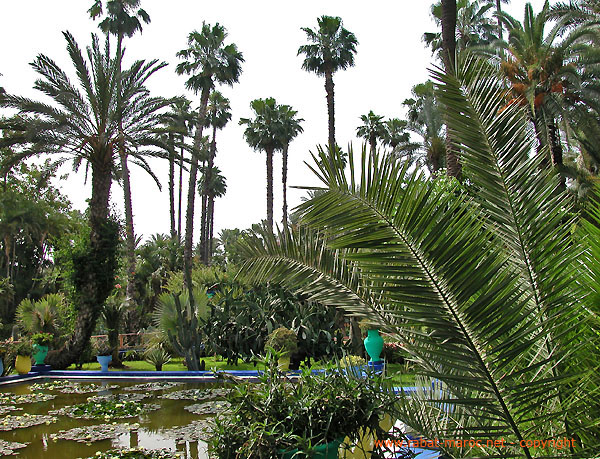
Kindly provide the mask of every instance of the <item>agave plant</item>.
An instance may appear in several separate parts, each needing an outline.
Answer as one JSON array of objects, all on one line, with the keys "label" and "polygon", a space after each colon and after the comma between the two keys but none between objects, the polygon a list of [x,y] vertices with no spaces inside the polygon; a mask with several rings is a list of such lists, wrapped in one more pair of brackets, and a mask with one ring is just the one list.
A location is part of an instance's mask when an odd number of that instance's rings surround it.
[{"label": "agave plant", "polygon": [[[506,439],[501,448],[497,443],[470,446],[442,445],[442,449],[452,457],[580,457],[599,454],[598,406],[591,403],[598,391],[598,332],[597,309],[582,292],[589,275],[583,273],[580,254],[590,252],[570,231],[574,220],[567,194],[561,191],[556,173],[538,168],[546,152],[535,153],[535,138],[522,107],[504,107],[504,89],[495,72],[486,63],[469,57],[458,62],[455,75],[434,72],[438,93],[470,187],[442,186],[392,159],[363,151],[357,171],[351,150],[348,173],[343,169],[340,155],[332,157],[320,150],[314,171],[323,183],[322,191],[301,206],[304,223],[312,226],[271,236],[266,232],[245,238],[245,259],[241,271],[251,279],[275,281],[313,296],[321,302],[367,318],[383,329],[401,336],[405,348],[424,376],[442,381],[437,396],[400,398],[399,415],[409,427],[426,438]],[[526,440],[554,438],[560,436],[578,439],[570,448],[533,448]],[[591,255],[585,260],[598,265]]]}]

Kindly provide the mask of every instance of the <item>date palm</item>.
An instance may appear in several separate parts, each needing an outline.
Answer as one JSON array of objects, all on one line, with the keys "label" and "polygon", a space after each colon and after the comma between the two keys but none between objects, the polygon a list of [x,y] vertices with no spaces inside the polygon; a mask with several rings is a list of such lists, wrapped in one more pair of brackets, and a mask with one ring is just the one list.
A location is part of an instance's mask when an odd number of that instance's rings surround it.
[{"label": "date palm", "polygon": [[298,55],[302,54],[305,56],[302,66],[304,70],[315,73],[320,76],[324,76],[327,101],[328,116],[329,150],[334,151],[336,147],[335,132],[334,90],[333,73],[354,66],[354,57],[358,42],[354,34],[343,27],[341,18],[324,15],[317,19],[318,28],[314,30],[307,27],[301,28],[306,34],[310,44],[299,46]]},{"label": "date palm", "polygon": [[[116,91],[119,95],[121,91],[121,74],[123,50],[123,41],[125,37],[132,37],[137,31],[141,33],[143,28],[140,19],[146,23],[150,23],[150,18],[146,11],[140,8],[135,11],[140,5],[140,0],[107,0],[106,5],[106,16],[99,24],[100,29],[108,36],[113,35],[117,37],[117,52],[116,56],[117,74],[117,82]],[[126,302],[132,304],[134,293],[135,265],[136,267],[135,252],[136,242],[133,219],[132,203],[129,168],[127,161],[127,155],[124,146],[122,122],[119,122],[120,141],[119,150],[124,197],[124,202],[126,222],[127,272]],[[94,20],[104,13],[103,0],[96,0],[88,12]]]},{"label": "date palm", "polygon": [[409,161],[414,161],[413,156],[420,149],[420,144],[411,141],[408,127],[409,125],[408,121],[397,118],[393,118],[385,121],[384,124],[385,131],[382,140],[384,145],[391,147],[391,154],[398,159],[405,158]]},{"label": "date palm", "polygon": [[[225,44],[227,33],[225,28],[217,23],[213,26],[203,23],[201,31],[193,31],[188,36],[188,47],[178,52],[177,56],[182,60],[176,68],[178,74],[191,75],[186,82],[186,88],[196,93],[201,92],[200,103],[193,147],[198,152],[203,142],[203,131],[206,121],[209,96],[216,84],[226,84],[231,86],[238,81],[242,71],[241,65],[244,61],[243,56],[235,44]],[[191,275],[192,265],[194,204],[195,200],[198,165],[198,157],[193,154],[190,169],[186,218],[184,260],[184,277],[192,302],[193,296]]]},{"label": "date palm", "polygon": [[264,99],[255,99],[249,104],[254,113],[254,118],[240,118],[239,125],[246,125],[244,136],[248,144],[255,150],[265,152],[266,156],[267,184],[267,224],[271,229],[273,226],[273,157],[275,150],[283,150],[283,143],[281,133],[281,113],[274,98],[268,98]]},{"label": "date palm", "polygon": [[402,103],[408,109],[407,118],[407,129],[411,132],[417,134],[421,139],[417,144],[418,146],[416,152],[421,158],[419,162],[425,164],[428,168],[430,173],[435,176],[440,169],[446,166],[446,145],[444,137],[444,126],[443,117],[440,105],[436,97],[433,84],[430,80],[425,83],[415,85],[412,90],[412,98],[407,99]]},{"label": "date palm", "polygon": [[216,145],[216,136],[217,130],[223,129],[231,119],[231,109],[229,100],[221,92],[214,90],[209,97],[207,116],[205,127],[212,127],[212,138],[209,150],[207,165],[204,169],[202,183],[204,187],[201,193],[202,199],[201,234],[200,247],[202,260],[204,264],[208,265],[210,261],[210,257],[212,253],[212,236],[210,235],[212,231],[211,210],[214,206],[214,196],[211,195],[211,186],[217,183],[212,180],[211,174],[215,171],[214,162],[217,150]]},{"label": "date palm", "polygon": [[572,30],[561,37],[565,24],[559,21],[547,33],[544,29],[551,24],[550,7],[547,0],[538,15],[534,13],[531,4],[526,4],[524,18],[522,23],[504,12],[501,16],[509,31],[508,41],[496,43],[497,48],[503,51],[501,59],[501,69],[509,84],[510,90],[508,103],[515,103],[527,107],[538,138],[538,151],[547,146],[552,157],[544,160],[547,165],[553,164],[561,171],[563,167],[563,148],[559,128],[560,124],[566,125],[569,121],[571,108],[578,112],[585,105],[597,109],[600,92],[594,68],[600,63],[600,59],[593,45],[587,43],[598,38],[597,27],[580,27]]},{"label": "date palm", "polygon": [[[10,130],[10,135],[0,140],[0,147],[21,146],[20,150],[3,163],[3,170],[29,157],[45,154],[60,154],[59,164],[71,159],[75,167],[83,163],[91,170],[92,194],[89,203],[90,249],[94,256],[94,263],[81,267],[82,282],[76,286],[79,304],[74,332],[63,349],[51,357],[53,368],[65,368],[79,357],[90,337],[103,304],[113,287],[116,267],[116,253],[106,248],[107,242],[118,236],[109,218],[109,199],[111,183],[117,167],[120,141],[124,143],[126,151],[135,158],[138,154],[140,166],[148,165],[143,156],[147,152],[145,146],[154,144],[154,131],[158,125],[158,112],[164,105],[164,100],[150,97],[144,85],[149,77],[166,64],[138,61],[119,75],[116,58],[112,58],[107,41],[103,52],[97,38],[93,37],[92,45],[87,49],[87,60],[71,34],[64,32],[68,53],[76,73],[79,87],[73,84],[65,71],[47,56],[40,54],[31,65],[40,76],[34,87],[50,98],[51,104],[13,95],[2,96],[1,105],[18,110],[20,116],[0,122],[0,129]],[[117,79],[121,80],[121,95],[116,93]],[[124,136],[119,134],[122,125]]]},{"label": "date palm", "polygon": [[287,225],[288,219],[287,194],[287,181],[288,159],[289,145],[293,139],[303,132],[301,124],[305,119],[300,118],[296,118],[297,111],[292,109],[292,107],[288,105],[280,105],[279,107],[281,126],[281,130],[280,134],[283,146],[282,149],[282,196],[283,200],[282,215],[282,219],[284,227]]},{"label": "date palm", "polygon": [[372,153],[376,151],[377,141],[384,138],[386,133],[385,124],[383,120],[384,116],[375,115],[372,110],[366,115],[361,115],[360,118],[363,124],[356,129],[357,136],[361,137],[368,141]]}]

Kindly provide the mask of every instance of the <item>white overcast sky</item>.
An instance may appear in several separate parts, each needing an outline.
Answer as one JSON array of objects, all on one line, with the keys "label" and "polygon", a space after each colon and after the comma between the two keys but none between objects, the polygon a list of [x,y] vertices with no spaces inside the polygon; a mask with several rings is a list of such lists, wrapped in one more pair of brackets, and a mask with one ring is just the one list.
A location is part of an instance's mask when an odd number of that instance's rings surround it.
[{"label": "white overcast sky", "polygon": [[[143,32],[126,41],[126,61],[158,58],[171,64],[150,79],[149,87],[154,94],[167,97],[185,94],[198,105],[199,97],[184,90],[185,77],[175,75],[176,52],[185,47],[188,32],[201,27],[203,21],[223,24],[229,33],[228,42],[235,42],[245,58],[241,80],[233,87],[218,88],[231,100],[233,120],[217,136],[218,148],[216,164],[227,178],[227,196],[217,200],[215,207],[215,235],[223,228],[246,228],[266,217],[266,176],[265,155],[254,151],[245,143],[242,126],[238,125],[239,117],[251,117],[250,101],[256,98],[275,97],[278,103],[292,105],[305,120],[304,131],[290,146],[288,185],[311,185],[317,183],[304,163],[318,144],[327,142],[327,119],[324,79],[301,70],[302,57],[297,55],[297,48],[306,42],[303,26],[316,27],[316,17],[323,15],[341,16],[345,27],[356,35],[359,42],[355,67],[335,74],[336,140],[342,147],[352,142],[359,147],[354,131],[360,123],[359,116],[371,110],[386,117],[403,117],[402,101],[410,96],[411,87],[427,79],[432,56],[421,40],[423,32],[436,30],[429,15],[431,0],[407,0],[360,2],[353,0],[257,1],[240,1],[142,0],[142,7],[150,14],[152,22],[144,27]],[[0,4],[1,27],[0,84],[10,93],[40,98],[32,88],[36,75],[28,64],[39,53],[47,54],[72,76],[72,70],[61,31],[69,30],[83,48],[91,42],[90,33],[98,33],[97,24],[88,18],[87,11],[93,0],[3,0]],[[163,183],[162,194],[146,173],[132,166],[132,191],[136,234],[146,237],[155,233],[169,233],[167,180],[168,168],[166,161],[153,162],[153,168]],[[84,210],[90,194],[90,186],[81,173],[72,175],[60,184],[76,208]],[[281,156],[276,154],[274,169],[275,221],[281,220]],[[525,1],[513,0],[507,10],[521,20]],[[297,205],[305,191],[288,189],[289,207]],[[113,183],[111,201],[122,209],[122,189]],[[541,8],[543,0],[533,0],[535,12]]]}]

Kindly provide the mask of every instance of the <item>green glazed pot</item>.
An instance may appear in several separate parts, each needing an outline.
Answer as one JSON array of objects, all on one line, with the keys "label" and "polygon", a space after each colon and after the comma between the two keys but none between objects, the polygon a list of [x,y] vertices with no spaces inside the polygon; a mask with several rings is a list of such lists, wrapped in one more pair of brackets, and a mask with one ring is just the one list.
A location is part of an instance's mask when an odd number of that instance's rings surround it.
[{"label": "green glazed pot", "polygon": [[33,349],[33,356],[36,365],[43,365],[46,357],[48,353],[48,346],[37,344],[34,343],[32,347]]},{"label": "green glazed pot", "polygon": [[375,329],[369,329],[367,338],[364,341],[364,345],[367,353],[370,357],[370,362],[376,362],[380,361],[380,356],[383,349],[384,342],[382,337],[379,334],[379,330]]}]

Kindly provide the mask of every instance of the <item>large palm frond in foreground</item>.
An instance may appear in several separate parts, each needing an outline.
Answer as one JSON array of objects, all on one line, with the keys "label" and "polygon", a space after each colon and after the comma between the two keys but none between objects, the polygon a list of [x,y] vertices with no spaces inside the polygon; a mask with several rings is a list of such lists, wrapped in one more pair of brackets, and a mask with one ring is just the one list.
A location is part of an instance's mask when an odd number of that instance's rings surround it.
[{"label": "large palm frond in foreground", "polygon": [[[364,286],[377,301],[374,306],[389,329],[399,332],[408,343],[407,348],[426,375],[444,382],[444,398],[430,401],[406,397],[401,404],[401,418],[416,431],[430,438],[504,439],[503,447],[482,445],[479,449],[443,448],[454,457],[553,457],[591,454],[594,443],[588,435],[584,449],[532,448],[520,440],[553,438],[565,434],[586,434],[587,425],[564,421],[581,419],[581,400],[585,393],[576,391],[570,376],[576,364],[563,365],[571,359],[581,364],[573,327],[584,314],[574,298],[573,288],[560,271],[572,273],[571,260],[552,256],[558,244],[572,244],[567,234],[558,227],[569,223],[565,210],[550,210],[562,199],[555,193],[556,179],[549,174],[523,180],[536,172],[530,166],[539,160],[523,154],[534,141],[522,113],[515,109],[501,111],[494,97],[486,99],[484,90],[465,101],[470,86],[458,81],[448,98],[457,107],[452,117],[473,119],[480,131],[453,127],[463,150],[488,148],[469,161],[470,172],[502,182],[523,171],[521,187],[508,187],[501,199],[520,204],[519,215],[506,215],[503,204],[494,209],[463,194],[441,188],[391,159],[363,152],[358,171],[351,153],[349,178],[339,165],[341,161],[321,153],[317,173],[326,191],[301,206],[304,221],[322,232],[331,250],[338,252],[358,269]],[[259,253],[250,254],[241,271],[265,279],[286,277],[303,289],[303,265],[294,262],[302,250],[272,243],[264,245],[265,252],[273,255],[286,251],[289,261],[280,256],[277,265],[256,261]],[[545,274],[555,283],[553,292],[539,288],[541,301],[534,297],[531,276]],[[501,157],[509,158],[513,176],[498,180],[505,172],[498,172],[490,165]],[[517,244],[512,237],[513,230],[532,233]],[[448,409],[418,409],[423,403],[440,404]],[[490,139],[489,130],[496,136],[483,146],[477,145],[482,136]],[[528,230],[536,216],[545,222]],[[531,201],[531,189],[543,195]],[[351,313],[363,307],[358,303],[350,309]],[[486,180],[481,179],[477,186],[487,187]],[[501,121],[502,128],[491,129]],[[514,193],[525,193],[519,200]],[[536,269],[538,274],[523,275]],[[593,385],[583,384],[586,391]]]}]

